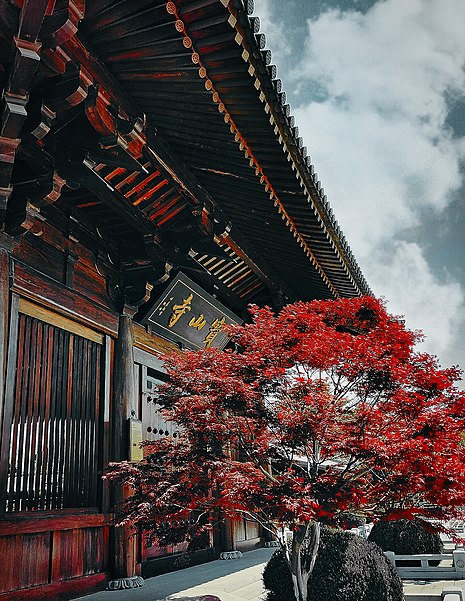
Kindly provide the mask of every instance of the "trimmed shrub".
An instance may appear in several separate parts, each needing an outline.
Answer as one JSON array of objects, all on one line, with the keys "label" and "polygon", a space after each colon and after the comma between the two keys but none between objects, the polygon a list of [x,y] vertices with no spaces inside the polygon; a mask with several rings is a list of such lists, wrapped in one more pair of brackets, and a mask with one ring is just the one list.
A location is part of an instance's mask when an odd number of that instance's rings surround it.
[{"label": "trimmed shrub", "polygon": [[362,526],[366,523],[366,518],[362,515],[347,511],[339,514],[336,526],[344,530],[355,528]]},{"label": "trimmed shrub", "polygon": [[[439,534],[426,531],[422,525],[417,521],[402,519],[403,520],[385,521],[380,521],[374,525],[369,536],[369,540],[377,544],[384,551],[392,551],[398,555],[431,554],[438,554],[443,552],[443,544]],[[407,560],[400,564],[406,566],[419,566],[420,562]],[[438,565],[439,561],[431,562],[432,565]]]},{"label": "trimmed shrub", "polygon": [[[328,601],[332,598],[336,601],[403,601],[403,589],[401,581],[392,565],[376,545],[350,533],[323,527],[321,535],[320,548],[312,575],[308,585],[308,601]],[[264,586],[268,591],[267,601],[290,601],[294,596],[292,581],[290,573],[281,550],[278,550],[270,559],[264,570],[263,577]]]}]

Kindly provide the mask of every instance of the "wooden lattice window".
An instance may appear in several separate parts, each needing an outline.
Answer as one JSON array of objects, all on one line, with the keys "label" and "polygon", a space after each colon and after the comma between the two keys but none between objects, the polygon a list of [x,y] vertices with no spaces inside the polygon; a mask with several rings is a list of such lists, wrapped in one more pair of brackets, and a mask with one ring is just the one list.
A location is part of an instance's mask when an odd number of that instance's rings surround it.
[{"label": "wooden lattice window", "polygon": [[9,391],[13,399],[9,422],[2,433],[9,441],[7,448],[9,453],[7,474],[4,478],[6,491],[4,511],[47,510],[98,506],[100,483],[99,475],[102,426],[101,403],[101,376],[102,346],[99,342],[29,315],[19,313],[15,380]]}]

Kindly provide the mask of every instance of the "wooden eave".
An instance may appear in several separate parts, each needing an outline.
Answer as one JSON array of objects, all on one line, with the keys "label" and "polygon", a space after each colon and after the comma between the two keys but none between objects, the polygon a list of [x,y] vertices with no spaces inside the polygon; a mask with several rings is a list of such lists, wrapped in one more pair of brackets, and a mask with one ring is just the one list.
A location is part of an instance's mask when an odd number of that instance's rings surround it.
[{"label": "wooden eave", "polygon": [[[236,310],[250,302],[278,302],[365,294],[370,292],[331,211],[295,128],[264,42],[264,35],[258,34],[257,19],[248,16],[252,3],[235,0],[159,1],[95,0],[84,8],[81,0],[63,0],[56,5],[43,0],[35,13],[26,0],[16,0],[0,13],[6,27],[0,38],[4,48],[15,32],[29,31],[34,40],[15,41],[17,47],[34,45],[34,74],[11,66],[3,79],[6,89],[14,83],[26,91],[27,120],[22,128],[10,126],[10,152],[50,177],[25,195],[27,206],[14,193],[14,186],[1,187],[11,173],[8,156],[3,171],[0,164],[0,193],[9,203],[7,226],[15,233],[34,224],[34,215],[54,204],[100,232],[106,231],[126,242],[126,264],[134,256],[133,272],[156,281],[160,274],[150,276],[151,265],[169,263],[195,271],[196,278],[217,289]],[[27,189],[27,182],[14,182],[18,189]],[[28,212],[29,203],[35,204],[32,219]]]},{"label": "wooden eave", "polygon": [[[300,299],[318,296],[348,296],[371,293],[336,222],[293,124],[281,85],[270,62],[270,52],[264,49],[264,35],[259,33],[257,19],[246,14],[251,2],[212,0],[193,2],[177,0],[164,5],[168,16],[161,16],[159,3],[151,22],[147,13],[143,28],[129,7],[121,7],[115,19],[107,2],[101,2],[83,22],[82,32],[102,60],[180,157],[187,163],[199,181],[253,245],[259,254],[265,256]],[[271,211],[268,222],[276,226],[261,227],[249,212],[252,199],[258,214]],[[135,41],[125,53],[125,40]],[[277,263],[272,247],[280,247]],[[225,194],[231,180],[235,190]],[[124,38],[115,38],[124,30]],[[161,17],[163,28],[156,23]]]}]

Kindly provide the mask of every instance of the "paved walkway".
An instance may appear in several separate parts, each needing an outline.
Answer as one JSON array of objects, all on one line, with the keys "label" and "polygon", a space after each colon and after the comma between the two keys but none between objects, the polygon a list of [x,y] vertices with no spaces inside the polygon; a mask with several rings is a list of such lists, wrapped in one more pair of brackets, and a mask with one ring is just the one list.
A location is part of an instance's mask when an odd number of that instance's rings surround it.
[{"label": "paved walkway", "polygon": [[[83,601],[165,601],[171,600],[184,601],[198,601],[203,595],[215,595],[223,601],[262,601],[264,592],[261,578],[264,566],[275,549],[259,549],[245,553],[240,560],[218,560],[145,580],[145,587],[122,591],[104,591],[79,598]],[[457,587],[461,589],[465,601],[465,581],[439,581],[428,583],[420,581],[403,584],[407,601],[438,601],[442,590]]]},{"label": "paved walkway", "polygon": [[175,599],[181,601],[197,601],[202,595],[216,595],[223,601],[260,601],[264,591],[261,577],[264,566],[275,549],[267,549],[263,548],[244,553],[242,558],[233,560],[218,560],[145,580],[145,586],[141,588],[122,591],[104,591],[80,598],[83,601],[164,601],[168,599]]},{"label": "paved walkway", "polygon": [[404,594],[407,601],[436,601],[441,598],[441,594],[443,590],[458,589],[462,590],[463,599],[465,600],[465,580],[448,580],[446,581],[436,581],[432,582],[418,581],[412,581],[408,582],[404,581]]}]

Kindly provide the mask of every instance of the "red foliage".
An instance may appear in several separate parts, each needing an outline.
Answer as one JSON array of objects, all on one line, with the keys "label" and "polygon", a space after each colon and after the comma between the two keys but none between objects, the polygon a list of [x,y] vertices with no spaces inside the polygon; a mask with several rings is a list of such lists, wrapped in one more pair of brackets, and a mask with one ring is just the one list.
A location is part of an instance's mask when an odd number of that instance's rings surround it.
[{"label": "red foliage", "polygon": [[[223,351],[212,349],[169,356],[166,362],[170,380],[160,388],[160,402],[165,408],[165,416],[181,426],[182,432],[178,439],[168,439],[154,443],[147,458],[139,464],[115,464],[106,477],[129,484],[134,490],[124,509],[127,519],[158,536],[161,542],[176,542],[168,537],[193,538],[219,516],[247,515],[272,528],[281,523],[294,529],[310,520],[334,524],[345,511],[364,511],[372,517],[404,518],[425,517],[444,519],[460,515],[460,508],[465,505],[465,458],[463,440],[465,416],[465,395],[453,386],[460,376],[458,368],[440,369],[434,357],[415,352],[414,345],[422,335],[407,330],[399,318],[389,315],[381,301],[370,297],[294,304],[285,307],[277,317],[268,309],[252,308],[253,322],[230,330],[235,349]],[[188,518],[190,525],[166,535],[166,522],[180,523]]]}]

